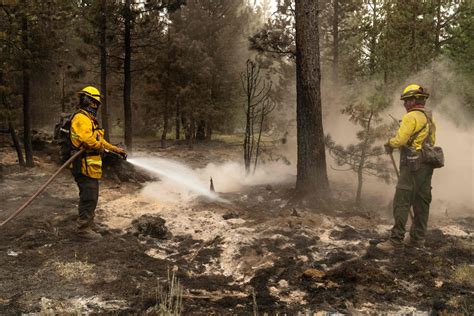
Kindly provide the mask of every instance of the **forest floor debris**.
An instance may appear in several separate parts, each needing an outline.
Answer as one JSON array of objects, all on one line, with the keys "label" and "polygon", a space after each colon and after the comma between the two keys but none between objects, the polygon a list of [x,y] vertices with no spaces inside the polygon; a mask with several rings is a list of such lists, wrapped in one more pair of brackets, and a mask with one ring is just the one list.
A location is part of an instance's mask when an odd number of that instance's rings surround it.
[{"label": "forest floor debris", "polygon": [[[473,255],[474,218],[436,218],[431,225],[425,250],[406,248],[390,258],[378,252],[372,245],[383,239],[391,220],[380,214],[341,208],[330,211],[290,205],[291,184],[254,185],[220,195],[232,204],[226,204],[199,199],[176,204],[151,199],[141,194],[142,184],[103,180],[97,215],[104,238],[99,242],[83,243],[75,235],[77,191],[69,174],[65,172],[23,214],[0,230],[0,314],[11,314],[39,312],[97,312],[112,311],[143,312],[157,305],[157,284],[166,282],[171,268],[183,285],[183,308],[186,313],[252,313],[255,299],[259,312],[327,311],[344,313],[365,312],[436,312],[440,311],[468,313],[474,312]],[[34,169],[22,169],[14,165],[12,149],[2,147],[2,172],[0,217],[4,218],[46,180],[56,167],[47,157],[39,156],[40,166]],[[155,153],[165,157],[172,157],[201,169],[208,163],[233,158],[238,153],[236,148],[217,143],[211,155],[208,148],[196,146],[193,151],[177,146]]]}]

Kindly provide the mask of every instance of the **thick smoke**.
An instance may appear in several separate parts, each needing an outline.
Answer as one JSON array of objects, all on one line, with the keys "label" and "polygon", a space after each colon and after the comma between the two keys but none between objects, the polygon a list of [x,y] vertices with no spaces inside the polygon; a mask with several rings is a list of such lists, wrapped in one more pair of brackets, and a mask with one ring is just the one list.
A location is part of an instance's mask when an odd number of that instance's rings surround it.
[{"label": "thick smoke", "polygon": [[[444,168],[434,170],[432,185],[433,202],[431,209],[432,213],[454,215],[465,215],[472,210],[474,203],[474,158],[473,152],[474,138],[474,130],[472,126],[472,115],[462,104],[461,92],[453,89],[452,83],[461,80],[445,61],[438,61],[425,70],[409,78],[392,92],[393,103],[382,115],[388,124],[392,119],[388,115],[401,119],[406,112],[399,98],[401,92],[406,85],[416,82],[434,92],[432,98],[428,99],[426,107],[432,111],[437,127],[437,145],[442,147],[445,153],[446,163]],[[347,116],[340,114],[340,110],[350,100],[345,96],[336,96],[327,95],[325,104],[325,129],[337,143],[346,145],[355,141],[355,133],[358,128],[347,120]],[[383,197],[388,202],[392,199],[395,189],[395,183],[387,184],[372,177],[365,177],[364,192],[367,200],[376,196]],[[355,193],[356,177],[352,172],[340,172],[332,170],[334,166],[331,157],[328,157],[329,174],[334,186],[346,188],[350,187]],[[371,84],[357,89],[362,95],[370,93],[370,89],[376,86]],[[329,87],[325,87],[326,94],[330,91]],[[396,159],[398,165],[398,156],[396,152]],[[437,87],[432,87],[433,83]]]},{"label": "thick smoke", "polygon": [[[437,145],[443,147],[446,159],[446,167],[435,170],[432,183],[433,193],[432,213],[438,214],[463,215],[472,210],[473,200],[474,158],[473,153],[474,135],[472,126],[468,124],[471,119],[456,92],[452,91],[428,100],[427,108],[432,109],[437,126]],[[294,186],[296,171],[296,127],[294,123],[294,103],[284,108],[277,113],[286,117],[289,123],[285,142],[274,151],[286,157],[290,165],[280,162],[269,162],[259,166],[255,175],[245,176],[245,171],[241,162],[230,162],[218,165],[210,164],[204,168],[193,171],[203,187],[209,187],[209,177],[213,177],[217,192],[235,192],[254,185],[272,184],[285,182]],[[374,83],[348,89],[336,89],[329,83],[323,81],[323,112],[325,132],[330,134],[335,142],[344,145],[357,142],[356,133],[360,128],[349,121],[346,115],[341,114],[341,109],[354,100],[355,90],[359,98],[370,95],[375,87]],[[400,119],[406,112],[398,97],[406,84],[417,83],[430,88],[433,73],[443,73],[438,78],[440,82],[452,81],[455,76],[446,63],[437,63],[436,65],[410,78],[393,91],[393,104],[381,115],[387,124],[392,121],[389,114]],[[393,182],[388,184],[379,179],[369,176],[364,177],[363,199],[366,203],[375,202],[382,211],[386,211],[395,191],[395,172],[393,172]],[[357,180],[356,175],[350,171],[337,171],[338,167],[331,157],[327,155],[328,172],[332,188],[338,198],[352,199],[355,195]],[[165,179],[163,182],[151,184],[144,191],[156,197],[157,192],[161,192],[159,199],[174,200],[177,196],[187,201],[197,195],[188,190]],[[386,159],[390,169],[391,167],[388,155]],[[398,153],[394,154],[398,165]],[[447,91],[442,86],[439,91]]]}]

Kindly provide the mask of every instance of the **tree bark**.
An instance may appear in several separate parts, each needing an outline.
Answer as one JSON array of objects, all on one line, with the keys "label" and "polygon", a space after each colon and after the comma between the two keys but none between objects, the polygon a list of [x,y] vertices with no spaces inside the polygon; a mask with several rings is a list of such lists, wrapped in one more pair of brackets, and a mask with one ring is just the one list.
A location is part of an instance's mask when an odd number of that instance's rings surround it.
[{"label": "tree bark", "polygon": [[133,150],[132,137],[133,130],[132,121],[131,96],[131,56],[132,52],[131,45],[131,38],[130,34],[131,30],[132,15],[131,8],[131,0],[125,0],[124,15],[123,13],[125,26],[124,29],[124,86],[123,92],[124,112],[124,119],[125,123],[124,130],[125,145],[130,154]]},{"label": "tree bark", "polygon": [[[170,115],[169,113],[170,109],[169,102],[169,87],[166,87],[165,92],[164,108],[163,117],[163,129],[161,137],[161,147],[164,148],[166,147],[166,141],[167,135],[169,128],[169,119]],[[169,66],[168,67],[167,65],[167,69],[168,75],[167,73],[167,78],[169,78]],[[168,61],[168,66],[169,64],[169,62]]]},{"label": "tree bark", "polygon": [[62,66],[61,77],[61,109],[62,113],[64,113],[66,112],[65,97],[65,71],[63,67]]},{"label": "tree bark", "polygon": [[[248,174],[250,170],[251,158],[250,144],[250,140],[253,135],[251,135],[251,94],[249,93],[247,94],[246,115],[246,124],[244,140],[243,147],[244,145],[244,159],[245,169],[247,173]],[[248,83],[250,79],[247,79]]]},{"label": "tree bark", "polygon": [[212,140],[212,127],[210,122],[208,121],[206,125],[206,140]]},{"label": "tree bark", "polygon": [[[442,26],[441,7],[442,5],[441,0],[437,0],[435,5],[436,7],[435,11],[436,17],[435,33],[434,46],[434,59],[441,55],[441,30]],[[438,77],[436,69],[436,63],[432,63],[431,68],[431,97],[434,101],[437,97],[438,85]]]},{"label": "tree bark", "polygon": [[329,184],[327,174],[326,159],[322,118],[320,82],[320,62],[318,16],[318,2],[311,0],[296,0],[296,59],[297,81],[297,172],[296,191],[303,196],[311,195],[316,200],[325,199],[329,193]]},{"label": "tree bark", "polygon": [[333,9],[333,23],[332,27],[333,37],[333,60],[332,67],[333,77],[333,81],[338,84],[338,75],[339,69],[338,71],[339,59],[339,0],[334,0]]},{"label": "tree bark", "polygon": [[377,32],[379,32],[378,28],[377,19],[377,0],[372,0],[373,7],[372,10],[372,26],[370,39],[369,58],[369,70],[371,75],[375,74],[376,64],[376,56],[377,36]]},{"label": "tree bark", "polygon": [[15,127],[11,118],[9,116],[8,120],[8,124],[10,133],[12,138],[13,144],[17,153],[17,155],[20,167],[21,166],[25,166],[25,162],[21,148],[21,146],[20,142],[16,133]]},{"label": "tree bark", "polygon": [[196,140],[197,140],[201,141],[206,139],[205,138],[206,125],[204,120],[199,120],[198,125],[197,123]]},{"label": "tree bark", "polygon": [[[22,63],[22,69],[23,85],[22,89],[23,103],[23,112],[24,134],[24,142],[26,162],[26,167],[34,167],[31,133],[32,126],[31,121],[30,96],[30,81],[29,56],[24,56]],[[28,21],[25,13],[22,18],[22,38],[23,52],[25,53],[29,50],[28,29]]]},{"label": "tree bark", "polygon": [[179,100],[176,100],[176,106],[175,123],[175,139],[178,140],[180,139],[180,111]]},{"label": "tree bark", "polygon": [[417,47],[416,35],[417,29],[417,18],[418,14],[416,8],[417,7],[414,7],[412,13],[412,18],[410,46],[411,55],[413,60],[414,65],[413,63],[412,65],[415,72],[418,72],[419,70],[418,56]]},{"label": "tree bark", "polygon": [[109,142],[109,125],[107,99],[107,41],[106,37],[107,31],[107,0],[101,0],[100,17],[100,50],[101,88],[101,116],[102,126],[104,130],[105,134],[105,139]]},{"label": "tree bark", "polygon": [[191,116],[190,120],[188,134],[189,132],[188,141],[188,145],[189,149],[192,149],[193,147],[194,142],[195,138],[196,126],[195,119]]},{"label": "tree bark", "polygon": [[436,18],[435,37],[435,57],[439,56],[441,53],[441,44],[440,40],[441,36],[441,30],[442,26],[441,19],[441,9],[442,3],[441,5],[441,0],[437,0],[436,3]]},{"label": "tree bark", "polygon": [[163,129],[161,137],[161,147],[164,148],[166,147],[166,142],[167,134],[169,129],[170,109],[170,77],[171,73],[170,64],[172,56],[171,55],[171,27],[169,27],[167,34],[167,49],[166,72],[166,82],[164,94],[165,93],[163,120]]},{"label": "tree bark", "polygon": [[266,113],[265,112],[266,108],[265,110],[265,103],[262,108],[260,116],[259,129],[256,145],[255,156],[254,165],[253,174],[255,174],[257,168],[260,151],[261,138],[263,130],[263,126],[265,118]]},{"label": "tree bark", "polygon": [[165,99],[165,107],[163,115],[163,129],[161,137],[161,147],[164,148],[166,147],[166,140],[169,127],[169,122],[168,103],[168,98],[167,94],[169,93],[166,93]]},{"label": "tree bark", "polygon": [[[13,120],[10,115],[10,113],[7,114],[8,128],[8,132],[10,133],[13,143],[14,146],[17,153],[19,165],[21,166],[25,166],[25,162],[22,151],[20,142],[17,135]],[[4,106],[7,111],[10,111],[10,107],[8,105],[7,101],[6,96],[4,93],[0,93],[0,103]],[[0,85],[4,85],[3,78],[3,73],[4,72],[0,71]]]}]

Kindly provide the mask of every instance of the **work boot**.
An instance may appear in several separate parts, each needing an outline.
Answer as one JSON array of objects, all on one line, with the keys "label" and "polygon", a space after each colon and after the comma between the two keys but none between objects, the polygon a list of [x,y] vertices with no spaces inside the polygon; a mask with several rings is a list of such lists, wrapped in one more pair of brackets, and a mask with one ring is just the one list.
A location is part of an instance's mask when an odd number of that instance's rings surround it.
[{"label": "work boot", "polygon": [[392,253],[403,248],[403,244],[397,244],[390,240],[387,240],[387,241],[377,244],[375,248],[383,252],[388,253]]},{"label": "work boot", "polygon": [[82,239],[91,241],[98,240],[102,239],[102,235],[93,231],[90,227],[86,227],[84,228],[78,229],[78,236]]},{"label": "work boot", "polygon": [[90,225],[91,229],[95,232],[101,234],[107,233],[107,226],[100,224],[98,224],[94,222],[93,221]]},{"label": "work boot", "polygon": [[414,239],[410,236],[409,235],[405,241],[405,246],[412,248],[419,249],[425,249],[425,242],[423,239],[419,240],[416,240]]}]

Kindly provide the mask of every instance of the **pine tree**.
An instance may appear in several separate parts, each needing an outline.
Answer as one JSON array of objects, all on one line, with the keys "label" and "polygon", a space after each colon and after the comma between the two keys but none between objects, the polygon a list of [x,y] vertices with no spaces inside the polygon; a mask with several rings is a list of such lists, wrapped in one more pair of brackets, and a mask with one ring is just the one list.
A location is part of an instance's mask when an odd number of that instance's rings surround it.
[{"label": "pine tree", "polygon": [[329,185],[326,167],[326,158],[322,120],[320,79],[321,81],[319,50],[318,7],[317,2],[306,0],[296,1],[296,57],[297,79],[297,130],[298,152],[296,191],[305,196],[310,196],[317,201],[327,199],[329,192]]},{"label": "pine tree", "polygon": [[345,146],[335,144],[328,136],[326,142],[328,146],[330,155],[334,158],[336,163],[340,166],[348,166],[347,171],[352,171],[356,173],[358,181],[355,202],[356,206],[361,206],[362,202],[362,192],[364,180],[364,175],[370,175],[378,177],[386,181],[390,181],[390,175],[386,160],[382,159],[384,152],[383,147],[375,144],[378,141],[384,140],[388,137],[389,131],[389,125],[382,124],[381,113],[389,104],[387,99],[379,93],[375,93],[366,99],[356,103],[350,104],[343,109],[341,113],[349,116],[349,121],[363,128],[357,134],[358,143]]},{"label": "pine tree", "polygon": [[[32,141],[32,120],[31,113],[35,100],[31,100],[31,79],[33,74],[40,73],[48,68],[48,61],[61,46],[58,33],[65,21],[71,17],[70,8],[73,6],[71,2],[56,1],[46,3],[42,1],[14,1],[3,7],[3,14],[6,18],[2,24],[5,45],[0,56],[3,69],[10,69],[4,73],[4,86],[8,87],[7,99],[11,96],[21,95],[23,111],[23,141],[25,150],[26,166],[34,167]],[[17,101],[13,98],[6,102],[12,102],[10,106],[14,108],[18,106],[11,101]]]}]

